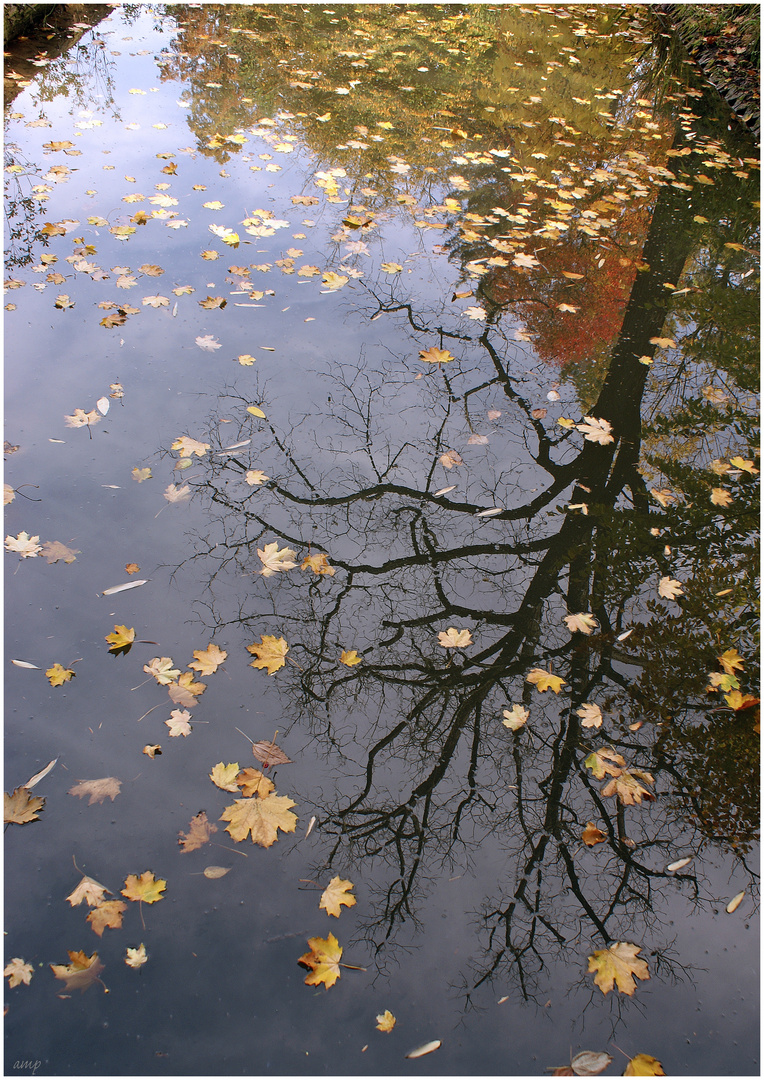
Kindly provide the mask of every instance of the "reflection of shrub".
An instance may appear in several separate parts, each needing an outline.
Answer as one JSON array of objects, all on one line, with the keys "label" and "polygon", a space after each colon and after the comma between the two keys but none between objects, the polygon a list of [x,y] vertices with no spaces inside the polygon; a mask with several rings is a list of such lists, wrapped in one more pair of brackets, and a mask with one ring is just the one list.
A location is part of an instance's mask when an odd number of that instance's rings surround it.
[{"label": "reflection of shrub", "polygon": [[740,852],[747,852],[758,838],[759,782],[759,737],[754,728],[754,708],[731,716],[728,712],[709,714],[709,722],[683,730],[671,727],[655,750],[669,760],[685,780],[687,794],[681,801],[702,834],[709,840],[729,845]]}]

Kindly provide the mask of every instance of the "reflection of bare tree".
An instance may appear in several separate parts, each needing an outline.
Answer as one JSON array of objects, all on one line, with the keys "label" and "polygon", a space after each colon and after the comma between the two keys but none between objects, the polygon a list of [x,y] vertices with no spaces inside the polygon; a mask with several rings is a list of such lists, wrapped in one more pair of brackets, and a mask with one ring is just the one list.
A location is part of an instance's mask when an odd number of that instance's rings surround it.
[{"label": "reflection of bare tree", "polygon": [[[638,275],[592,416],[611,425],[612,442],[580,441],[578,434],[549,432],[533,408],[532,377],[493,324],[475,339],[451,337],[458,361],[413,380],[403,359],[383,372],[364,362],[334,367],[327,412],[293,417],[287,434],[267,422],[246,451],[216,446],[197,492],[209,504],[210,524],[194,556],[211,566],[204,618],[216,627],[245,626],[248,635],[283,633],[296,663],[277,673],[278,684],[337,778],[332,791],[313,795],[332,867],[359,866],[377,904],[365,932],[378,951],[393,942],[402,921],[414,920],[431,878],[445,866],[468,867],[478,846],[487,845],[497,858],[495,895],[485,899],[479,916],[485,955],[473,961],[470,986],[502,975],[528,998],[552,956],[581,957],[583,948],[625,938],[651,943],[663,975],[680,969],[661,928],[670,881],[678,880],[698,904],[710,900],[700,860],[675,875],[665,865],[680,856],[699,855],[710,840],[735,855],[729,832],[710,828],[708,805],[697,816],[697,754],[690,734],[709,718],[704,677],[730,621],[722,609],[700,606],[688,613],[706,632],[685,636],[674,674],[686,686],[682,702],[655,699],[661,683],[653,644],[671,620],[667,606],[646,598],[644,588],[669,572],[664,513],[652,508],[641,471],[646,365],[670,308],[665,281],[677,281],[690,251],[690,204],[681,192],[665,185],[654,209],[643,255],[649,269]],[[733,579],[750,572],[752,520],[741,514],[721,530],[707,499],[683,534],[683,565],[695,572],[723,557],[733,534],[737,545]],[[441,490],[439,459],[500,394],[506,422],[497,428],[483,469],[460,475],[458,490]],[[296,570],[258,583],[255,594],[226,601],[226,581],[261,570],[254,549],[273,540],[298,550],[328,552],[335,577]],[[425,314],[407,299],[375,291],[376,311],[408,327],[414,356],[421,341],[443,340],[449,329],[437,313]],[[622,755],[627,775],[641,784],[642,805],[604,795],[587,757],[600,746]],[[558,697],[533,690],[524,677],[533,666],[552,670],[570,689]],[[450,626],[470,626],[475,645],[464,651],[441,649],[436,634]],[[512,735],[499,723],[502,709],[520,701],[532,711],[526,728]],[[591,637],[567,633],[564,612],[594,612],[600,631]],[[608,718],[601,732],[583,726],[580,706],[595,700]],[[592,856],[582,843],[582,829],[590,820],[604,835]],[[748,820],[755,816],[756,796],[736,788],[736,805]],[[245,471],[254,465],[271,477],[261,486],[245,489]],[[357,649],[363,663],[349,668],[338,661],[346,649]],[[232,391],[220,409],[247,402]],[[745,761],[754,761],[749,729]],[[476,513],[496,507],[493,517],[476,519]],[[243,427],[232,443],[252,434]]]}]

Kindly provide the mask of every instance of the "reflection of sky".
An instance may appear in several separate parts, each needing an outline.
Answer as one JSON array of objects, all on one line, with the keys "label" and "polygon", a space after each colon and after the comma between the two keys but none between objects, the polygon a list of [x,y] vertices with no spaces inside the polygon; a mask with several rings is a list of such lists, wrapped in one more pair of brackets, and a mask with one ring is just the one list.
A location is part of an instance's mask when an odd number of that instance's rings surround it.
[{"label": "reflection of sky", "polygon": [[[350,778],[303,730],[300,710],[275,680],[248,667],[252,631],[232,623],[214,636],[230,652],[225,670],[209,678],[188,740],[165,737],[170,701],[141,671],[152,655],[171,655],[181,667],[207,640],[203,565],[169,571],[190,556],[191,530],[205,526],[201,505],[166,506],[162,489],[189,478],[155,453],[183,433],[200,438],[224,387],[261,404],[279,428],[323,405],[332,387],[315,372],[366,355],[369,364],[414,372],[416,350],[394,321],[357,318],[362,286],[352,282],[336,296],[321,295],[319,280],[252,271],[252,287],[276,289],[263,308],[233,308],[227,265],[273,260],[292,244],[323,269],[322,251],[343,207],[293,207],[289,196],[302,190],[313,166],[308,154],[274,155],[284,171],[255,173],[257,138],[227,163],[224,182],[213,159],[176,153],[178,177],[163,176],[157,154],[191,143],[178,84],[158,83],[158,93],[127,94],[155,84],[158,37],[137,57],[150,16],[123,30],[115,13],[98,31],[110,30],[122,124],[87,130],[76,141],[83,157],[41,156],[42,143],[74,134],[63,98],[45,106],[53,128],[9,128],[30,157],[78,170],[44,206],[49,221],[76,216],[102,267],[158,262],[167,272],[126,291],[81,276],[36,294],[29,287],[7,294],[18,310],[7,314],[7,438],[22,448],[7,461],[7,480],[41,502],[16,501],[6,510],[6,532],[26,531],[82,549],[72,566],[11,558],[6,579],[6,654],[41,665],[77,663],[73,682],[53,690],[39,672],[7,667],[6,786],[11,789],[57,754],[60,762],[38,790],[48,800],[40,822],[6,833],[7,957],[20,955],[36,966],[32,985],[9,992],[8,1061],[44,1059],[46,1073],[535,1074],[569,1059],[570,1046],[654,1053],[673,1072],[756,1072],[756,1007],[747,999],[754,930],[745,928],[749,901],[733,916],[692,910],[667,888],[656,940],[672,940],[678,960],[698,969],[684,984],[654,976],[620,1006],[625,1022],[612,1030],[618,1006],[591,993],[588,932],[574,945],[577,964],[552,962],[542,976],[538,1006],[496,1001],[510,990],[502,980],[478,990],[464,1015],[461,983],[479,955],[473,914],[506,874],[500,838],[484,839],[473,869],[428,867],[434,877],[416,911],[422,930],[405,923],[379,974],[359,931],[371,919],[375,871],[364,865],[331,868],[356,882],[357,906],[337,921],[318,911],[313,880],[329,847],[319,825],[307,841],[303,837],[321,791],[353,787],[364,752],[356,745]],[[266,852],[250,845],[180,855],[176,835],[202,807],[214,821],[233,799],[206,779],[216,761],[252,763],[239,727],[254,738],[270,738],[278,727],[295,762],[277,771],[277,791],[295,798],[298,830]],[[107,930],[100,941],[64,899],[79,881],[79,867],[118,893],[126,875],[150,869],[168,881],[167,899],[138,913],[132,903],[122,931]],[[174,231],[153,220],[124,244],[85,223],[89,213],[121,221],[150,203],[122,204],[122,196],[167,181],[190,228]],[[347,970],[330,993],[305,987],[298,961],[308,937],[332,930],[364,973]],[[98,988],[62,1001],[48,967],[80,947],[103,957],[109,996]],[[270,207],[293,226],[233,251],[221,246],[206,228],[212,222],[233,227],[257,206]],[[223,608],[234,606],[243,588],[262,620],[256,634],[278,632],[280,620],[268,614],[271,584],[243,575],[218,583]],[[417,260],[405,288],[434,304],[457,274],[442,256]],[[492,454],[526,492],[539,480],[499,429],[489,448],[464,448],[471,466]],[[102,329],[96,304],[106,298],[135,305],[157,291],[172,300],[167,310],[144,309],[120,329]],[[63,414],[89,407],[118,380],[126,394],[90,432],[65,428]],[[117,801],[91,807],[66,793],[77,780],[116,774],[124,783]],[[384,258],[397,259],[422,247],[421,233],[405,225],[384,224]],[[103,636],[122,622],[158,644],[136,645],[126,657],[108,657]],[[250,434],[243,405],[223,402],[222,445]],[[407,409],[386,417],[391,435],[405,437],[422,384],[412,382],[400,396]],[[135,561],[148,585],[110,598],[97,593],[125,580],[124,564]],[[529,346],[514,351],[542,405],[549,376],[530,371]],[[123,965],[124,948],[145,941],[151,961],[138,973]],[[406,1051],[435,1037],[444,1040],[440,1051],[417,1062],[404,1061]],[[50,242],[62,273],[77,230]],[[374,1031],[375,1016],[389,1007],[399,1020],[390,1036]],[[226,311],[203,311],[196,303],[209,293],[228,296]],[[713,891],[728,899],[739,887],[718,869]],[[196,875],[210,862],[233,867],[219,882]],[[193,338],[209,333],[222,342],[216,353],[201,352]],[[56,293],[69,291],[77,306],[67,313],[52,308]],[[194,285],[172,317],[173,284]],[[130,469],[150,463],[156,477],[138,486]],[[242,369],[232,359],[246,351],[259,357],[254,369]],[[141,754],[142,745],[161,741],[164,753],[153,761]],[[218,197],[228,205],[221,214],[203,210],[202,202]],[[475,535],[500,537],[501,525],[486,522]],[[216,263],[198,259],[204,247],[222,250]],[[477,348],[463,345],[466,363],[480,363]],[[362,703],[352,711],[362,733],[367,716]],[[214,841],[232,847],[221,821]],[[375,620],[371,611],[359,614],[356,630]],[[314,437],[308,422],[301,447],[307,453]],[[16,276],[44,281],[26,268]]]}]

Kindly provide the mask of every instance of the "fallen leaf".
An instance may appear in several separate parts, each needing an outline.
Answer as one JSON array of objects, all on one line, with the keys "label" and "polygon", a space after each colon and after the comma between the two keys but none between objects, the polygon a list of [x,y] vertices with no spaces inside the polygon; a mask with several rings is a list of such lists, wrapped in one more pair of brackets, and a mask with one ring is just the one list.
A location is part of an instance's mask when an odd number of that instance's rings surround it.
[{"label": "fallen leaf", "polygon": [[238,773],[236,777],[236,785],[240,788],[243,795],[248,798],[256,795],[261,798],[265,798],[275,790],[275,786],[271,780],[264,775],[261,771],[253,768],[245,768]]},{"label": "fallen leaf", "polygon": [[72,907],[78,906],[84,901],[91,907],[95,907],[104,902],[104,894],[110,891],[103,885],[88,876],[83,876],[80,882],[72,892],[66,899],[70,903]]},{"label": "fallen leaf", "polygon": [[215,351],[223,346],[211,335],[204,335],[195,337],[195,342],[199,348],[208,351]]},{"label": "fallen leaf", "polygon": [[125,963],[132,968],[139,968],[147,962],[148,957],[145,948],[143,943],[137,948],[126,947]]},{"label": "fallen leaf", "polygon": [[464,648],[474,643],[470,632],[467,628],[459,630],[451,626],[447,631],[438,633],[438,640],[441,646],[445,648]]},{"label": "fallen leaf", "polygon": [[376,1028],[380,1031],[388,1033],[392,1031],[396,1023],[396,1018],[389,1010],[385,1010],[385,1012],[376,1016],[377,1023]]},{"label": "fallen leaf", "polygon": [[564,621],[571,633],[578,632],[588,635],[598,628],[598,623],[595,617],[589,613],[578,613],[576,614],[570,614],[564,617]]},{"label": "fallen leaf", "polygon": [[350,907],[356,905],[356,898],[348,892],[354,887],[352,882],[342,879],[336,875],[324,890],[319,901],[319,908],[326,910],[327,914],[339,917],[341,913],[341,904]]},{"label": "fallen leaf", "polygon": [[264,565],[260,572],[261,576],[271,576],[278,572],[286,571],[298,565],[294,560],[295,552],[289,548],[279,549],[277,541],[266,545],[263,549],[257,549],[257,554]]},{"label": "fallen leaf", "polygon": [[73,428],[77,428],[90,425],[97,422],[99,418],[99,413],[95,410],[86,413],[83,409],[77,408],[72,415],[65,415],[64,419],[67,427]]},{"label": "fallen leaf", "polygon": [[592,847],[599,843],[603,842],[606,838],[606,834],[598,828],[590,820],[587,824],[582,833],[582,840],[587,847]]},{"label": "fallen leaf", "polygon": [[734,675],[735,670],[744,670],[743,656],[742,658],[735,648],[727,649],[722,655],[717,658],[723,669],[728,675]]},{"label": "fallen leaf", "polygon": [[45,673],[52,687],[58,686],[62,685],[77,675],[73,669],[66,669],[57,662],[51,668],[47,669]]},{"label": "fallen leaf", "polygon": [[649,339],[650,344],[653,344],[660,348],[665,349],[676,348],[676,343],[673,338],[663,337],[654,337]]},{"label": "fallen leaf", "polygon": [[88,796],[88,806],[97,803],[101,803],[108,797],[113,801],[120,792],[122,782],[114,777],[107,777],[88,781],[81,781],[68,790],[69,794],[82,798]]},{"label": "fallen leaf", "polygon": [[415,1059],[426,1055],[438,1049],[442,1045],[441,1040],[433,1040],[411,1051],[404,1056],[408,1059]]},{"label": "fallen leaf", "polygon": [[155,879],[153,872],[147,871],[138,876],[133,874],[127,876],[125,883],[125,888],[121,890],[121,894],[133,901],[144,902],[148,904],[154,903],[164,898],[161,894],[166,890],[167,881],[162,879]]},{"label": "fallen leaf", "polygon": [[713,488],[711,492],[710,501],[715,505],[723,507],[728,507],[733,501],[733,497],[729,492],[722,488]]},{"label": "fallen leaf", "polygon": [[682,584],[679,580],[672,579],[668,576],[664,576],[660,580],[658,587],[658,594],[663,598],[673,600],[678,596],[684,595]]},{"label": "fallen leaf", "polygon": [[209,675],[214,673],[225,661],[228,655],[226,651],[222,650],[216,645],[211,643],[205,650],[194,650],[193,655],[196,658],[194,662],[189,663],[188,667],[198,671],[203,675]]},{"label": "fallen leaf", "polygon": [[261,484],[268,480],[269,478],[265,473],[260,470],[248,470],[245,474],[245,479],[247,483],[253,486]]},{"label": "fallen leaf", "polygon": [[238,762],[224,765],[221,761],[214,766],[209,775],[214,784],[223,790],[234,792],[238,792],[237,777],[240,771],[240,767]]},{"label": "fallen leaf", "polygon": [[217,826],[209,821],[205,811],[201,811],[191,819],[188,832],[179,832],[179,843],[182,853],[197,850],[210,840],[211,834],[218,831]]},{"label": "fallen leaf", "polygon": [[117,900],[103,902],[94,907],[87,917],[87,920],[96,934],[101,937],[105,928],[121,928],[123,913],[128,908],[124,902]]},{"label": "fallen leaf", "polygon": [[173,667],[173,660],[169,657],[155,657],[150,660],[149,664],[143,666],[143,671],[153,676],[160,685],[166,685],[172,683],[179,677],[181,673],[179,669]]},{"label": "fallen leaf", "polygon": [[246,411],[255,416],[264,419],[266,415],[263,410],[256,406],[248,406]]},{"label": "fallen leaf", "polygon": [[46,799],[36,796],[31,796],[27,788],[19,787],[14,790],[12,794],[4,793],[4,822],[8,823],[25,824],[39,819],[39,811],[43,809]]},{"label": "fallen leaf", "polygon": [[[459,454],[456,451],[450,450],[441,455],[438,460],[440,464],[449,470],[455,466],[462,465],[463,461]],[[447,490],[453,490],[451,488]]]},{"label": "fallen leaf", "polygon": [[15,552],[19,554],[21,558],[36,557],[43,548],[39,544],[39,536],[30,537],[25,531],[21,531],[16,538],[11,535],[6,536],[5,541],[5,546],[6,550]]},{"label": "fallen leaf", "polygon": [[82,553],[77,549],[71,549],[59,541],[50,541],[43,544],[40,552],[50,565],[58,561],[62,560],[68,565],[76,561],[76,554]]},{"label": "fallen leaf", "polygon": [[162,753],[161,744],[146,744],[142,749],[142,753],[148,756],[153,760],[157,756],[161,756]]},{"label": "fallen leaf", "polygon": [[231,868],[211,865],[205,868],[202,873],[207,879],[215,880],[223,877],[229,872]]},{"label": "fallen leaf", "polygon": [[49,965],[57,979],[64,981],[67,991],[78,989],[83,993],[96,981],[101,981],[99,977],[104,968],[96,952],[88,958],[83,950],[78,951],[68,951],[70,961],[69,965]]},{"label": "fallen leaf", "polygon": [[165,720],[165,724],[168,728],[169,737],[177,737],[181,736],[186,737],[192,730],[190,722],[191,714],[184,710],[173,710],[169,719]]},{"label": "fallen leaf", "polygon": [[456,358],[447,350],[441,349],[433,346],[425,350],[420,350],[419,359],[426,363],[437,364],[441,364],[448,363]]},{"label": "fallen leaf", "polygon": [[737,469],[748,473],[751,475],[757,475],[759,470],[754,467],[754,462],[748,459],[744,459],[740,456],[736,456],[731,458],[730,459],[730,465]]},{"label": "fallen leaf", "polygon": [[225,808],[220,819],[230,822],[225,828],[235,841],[241,841],[251,834],[252,842],[264,847],[270,847],[278,838],[278,829],[287,832],[294,832],[298,818],[289,808],[296,804],[289,797],[270,794],[265,798],[237,799],[234,804]]},{"label": "fallen leaf", "polygon": [[737,910],[745,896],[745,889],[736,895],[726,906],[725,911],[730,914]]},{"label": "fallen leaf", "polygon": [[349,667],[356,665],[362,662],[362,658],[359,657],[356,650],[343,650],[339,658],[340,662]]},{"label": "fallen leaf", "polygon": [[576,424],[576,429],[584,434],[585,439],[602,445],[608,444],[614,441],[612,434],[612,428],[610,424],[607,420],[586,416],[582,423]]},{"label": "fallen leaf", "polygon": [[343,950],[336,938],[331,932],[326,939],[315,937],[307,940],[311,951],[299,958],[298,963],[311,970],[304,980],[307,985],[318,985],[322,983],[329,989],[340,977],[340,960]]},{"label": "fallen leaf", "polygon": [[284,638],[277,638],[271,635],[261,635],[261,642],[246,647],[249,652],[258,658],[249,665],[257,669],[267,669],[269,675],[274,675],[279,669],[285,665],[285,658],[289,648]]},{"label": "fallen leaf", "polygon": [[602,790],[602,796],[617,795],[620,801],[625,805],[641,804],[642,800],[655,801],[656,796],[644,786],[645,783],[654,784],[654,779],[650,774],[639,770],[633,770],[623,769],[618,775],[613,777]]},{"label": "fallen leaf", "polygon": [[566,680],[551,673],[543,669],[533,668],[526,676],[526,681],[536,685],[539,691],[545,691],[550,688],[555,694],[559,693]]},{"label": "fallen leaf", "polygon": [[3,976],[9,978],[9,988],[14,988],[21,984],[29,985],[34,971],[33,966],[25,962],[22,958],[16,957],[9,962],[4,969]]},{"label": "fallen leaf", "polygon": [[589,964],[588,971],[595,974],[595,983],[605,995],[616,985],[618,990],[630,996],[633,995],[636,985],[635,979],[645,980],[649,979],[648,967],[645,961],[637,956],[641,948],[626,942],[617,942],[604,949],[595,951],[588,959]]},{"label": "fallen leaf", "polygon": [[125,567],[125,572],[130,575],[134,574],[140,571],[140,567],[135,563],[127,563]]},{"label": "fallen leaf", "polygon": [[580,717],[584,728],[597,728],[602,725],[603,719],[600,707],[593,703],[584,703],[581,707],[576,710],[576,714]]},{"label": "fallen leaf", "polygon": [[513,705],[511,710],[503,710],[503,717],[502,724],[512,731],[516,731],[525,725],[529,717],[529,710],[520,705]]},{"label": "fallen leaf", "polygon": [[105,636],[105,640],[110,643],[109,652],[113,652],[116,654],[129,651],[135,638],[135,632],[134,628],[128,628],[124,625],[115,625],[113,632]]},{"label": "fallen leaf", "polygon": [[618,753],[608,748],[601,748],[588,755],[584,762],[585,767],[591,769],[595,779],[602,779],[607,775],[617,777],[626,765],[625,759]]},{"label": "fallen leaf", "polygon": [[281,764],[293,763],[283,751],[273,741],[260,741],[252,744],[252,753],[266,768],[274,765]]},{"label": "fallen leaf", "polygon": [[612,1057],[605,1052],[583,1051],[573,1057],[570,1066],[573,1074],[579,1076],[592,1076],[600,1074],[612,1062]]},{"label": "fallen leaf", "polygon": [[163,493],[164,498],[171,504],[179,503],[189,498],[191,494],[191,487],[187,484],[182,486],[178,485],[170,484]]},{"label": "fallen leaf", "polygon": [[309,569],[319,575],[326,575],[333,576],[335,573],[335,568],[330,565],[326,554],[317,553],[313,555],[305,556],[300,568],[304,570]]},{"label": "fallen leaf", "polygon": [[623,1074],[625,1076],[663,1076],[665,1073],[661,1064],[655,1057],[645,1054],[638,1054],[628,1062]]}]

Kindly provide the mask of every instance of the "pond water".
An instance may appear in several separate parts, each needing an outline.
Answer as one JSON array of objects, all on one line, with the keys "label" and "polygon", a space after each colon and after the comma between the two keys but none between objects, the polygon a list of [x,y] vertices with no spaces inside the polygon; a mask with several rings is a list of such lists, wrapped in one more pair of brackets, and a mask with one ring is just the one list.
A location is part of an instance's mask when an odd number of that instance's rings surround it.
[{"label": "pond water", "polygon": [[6,1074],[540,1075],[586,1049],[612,1055],[611,1076],[639,1054],[655,1057],[668,1074],[758,1074],[758,270],[758,149],[645,6],[152,5],[105,6],[18,43],[6,64],[6,744],[6,874]]}]

